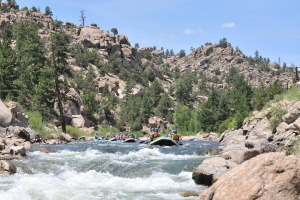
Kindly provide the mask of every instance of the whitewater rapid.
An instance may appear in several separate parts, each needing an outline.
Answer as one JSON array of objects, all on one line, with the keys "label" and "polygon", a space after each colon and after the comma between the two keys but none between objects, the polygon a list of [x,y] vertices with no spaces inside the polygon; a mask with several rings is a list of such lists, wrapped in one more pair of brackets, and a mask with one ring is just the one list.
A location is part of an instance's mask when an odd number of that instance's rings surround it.
[{"label": "whitewater rapid", "polygon": [[[17,167],[17,174],[10,176],[5,176],[0,178],[0,199],[11,200],[78,200],[94,200],[98,199],[117,200],[122,199],[126,200],[173,199],[195,199],[195,197],[184,198],[179,195],[183,192],[193,192],[200,193],[206,187],[196,185],[192,179],[192,170],[206,158],[205,151],[215,146],[215,143],[201,143],[196,141],[187,143],[180,147],[150,147],[146,145],[134,144],[110,143],[85,142],[63,145],[35,145],[32,150],[27,155],[27,159],[23,160],[15,160],[11,162]],[[38,150],[44,148],[50,149],[50,153],[44,153]]]}]

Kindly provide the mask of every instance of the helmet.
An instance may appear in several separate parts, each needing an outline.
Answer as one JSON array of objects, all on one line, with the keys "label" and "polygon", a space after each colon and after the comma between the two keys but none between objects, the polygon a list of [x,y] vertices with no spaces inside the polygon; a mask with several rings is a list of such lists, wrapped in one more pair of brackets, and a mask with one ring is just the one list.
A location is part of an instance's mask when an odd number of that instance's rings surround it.
[{"label": "helmet", "polygon": [[153,129],[156,131],[158,131],[158,128]]},{"label": "helmet", "polygon": [[177,131],[178,130],[174,129],[170,132],[175,133],[177,133]]},{"label": "helmet", "polygon": [[151,128],[151,131],[154,131],[155,129],[156,128]]}]

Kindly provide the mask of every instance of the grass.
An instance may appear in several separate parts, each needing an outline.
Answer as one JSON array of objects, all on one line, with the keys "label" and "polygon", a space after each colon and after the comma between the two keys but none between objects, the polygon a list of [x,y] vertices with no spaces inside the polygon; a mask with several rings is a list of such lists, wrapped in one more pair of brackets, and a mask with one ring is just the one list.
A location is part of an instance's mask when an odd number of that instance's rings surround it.
[{"label": "grass", "polygon": [[299,155],[300,153],[300,135],[298,135],[291,139],[291,143],[292,142],[291,146],[283,146],[278,149],[281,151],[285,151],[287,155]]},{"label": "grass", "polygon": [[37,112],[28,112],[26,113],[28,117],[28,121],[33,130],[35,130],[38,134],[44,138],[50,138],[52,137],[51,132],[50,130],[46,128],[46,126],[42,120],[42,116]]},{"label": "grass", "polygon": [[286,114],[287,110],[286,109],[279,106],[276,106],[272,107],[273,114],[270,120],[270,125],[269,127],[272,132],[275,133],[276,131],[277,126],[282,122],[282,116]]},{"label": "grass", "polygon": [[78,138],[82,136],[92,136],[93,134],[94,133],[90,133],[82,130],[76,127],[73,127],[69,125],[67,125],[66,128],[67,133],[72,137],[74,138]]},{"label": "grass", "polygon": [[282,101],[282,100],[297,101],[300,99],[300,90],[297,88],[294,87],[280,94],[275,96],[273,100],[269,101],[264,107],[264,109],[271,107],[271,104]]}]

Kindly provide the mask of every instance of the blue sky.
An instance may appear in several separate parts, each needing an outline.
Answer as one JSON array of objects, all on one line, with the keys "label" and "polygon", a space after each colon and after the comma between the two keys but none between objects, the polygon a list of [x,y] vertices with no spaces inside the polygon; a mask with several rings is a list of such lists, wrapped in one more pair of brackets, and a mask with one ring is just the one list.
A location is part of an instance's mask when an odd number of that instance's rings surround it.
[{"label": "blue sky", "polygon": [[150,46],[156,46],[156,48],[173,49],[176,54],[182,49],[189,55],[191,47],[197,48],[203,45],[207,42],[218,43],[220,39],[225,38],[231,43],[234,48],[238,46],[243,53],[248,56],[253,56],[256,49],[262,57],[267,57],[273,62],[284,62],[288,65],[300,66],[300,15],[299,11],[300,5],[300,0],[247,0],[243,1],[239,0],[16,0],[21,8],[25,6],[29,8],[34,6],[44,11],[46,6],[50,7],[53,13],[53,18],[64,22],[68,21],[80,26],[80,11],[84,10],[86,17],[85,26],[95,22],[102,30],[109,30],[112,28],[117,28],[119,33],[127,36],[132,46],[139,42],[139,47]]}]

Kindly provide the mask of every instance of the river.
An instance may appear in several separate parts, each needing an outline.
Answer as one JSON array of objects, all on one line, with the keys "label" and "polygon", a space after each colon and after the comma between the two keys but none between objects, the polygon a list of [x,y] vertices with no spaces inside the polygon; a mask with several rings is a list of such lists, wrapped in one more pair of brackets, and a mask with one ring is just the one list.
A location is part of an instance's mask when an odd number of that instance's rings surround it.
[{"label": "river", "polygon": [[[0,200],[7,200],[106,200],[146,200],[195,199],[195,197],[181,197],[180,194],[187,191],[199,193],[205,189],[205,186],[196,185],[192,179],[192,172],[194,168],[207,158],[206,151],[213,148],[217,147],[219,143],[198,141],[184,141],[184,145],[171,147],[149,146],[144,144],[132,143],[105,142],[90,142],[84,141],[61,145],[41,145],[35,144],[27,154],[27,159],[10,161],[17,167],[17,174],[9,176],[2,176],[0,179]],[[51,153],[44,153],[38,150],[46,148],[49,149]]]}]

